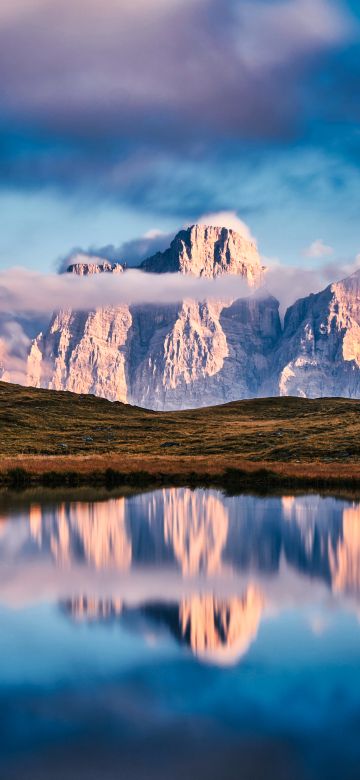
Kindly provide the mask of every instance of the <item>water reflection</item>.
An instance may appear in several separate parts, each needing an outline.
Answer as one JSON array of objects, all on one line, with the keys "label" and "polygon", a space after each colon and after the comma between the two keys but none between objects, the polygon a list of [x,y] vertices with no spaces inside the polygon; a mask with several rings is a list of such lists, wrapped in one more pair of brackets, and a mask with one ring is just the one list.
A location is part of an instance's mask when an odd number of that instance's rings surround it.
[{"label": "water reflection", "polygon": [[[20,569],[23,584],[22,601],[35,601],[43,596],[43,581],[49,581],[63,612],[73,620],[105,623],[135,620],[136,615],[142,615],[141,627],[147,621],[153,628],[166,626],[173,637],[200,659],[220,664],[234,662],[244,655],[257,633],[261,619],[289,606],[309,603],[315,594],[344,598],[347,608],[357,612],[360,590],[360,509],[358,505],[316,496],[259,499],[251,496],[227,497],[216,491],[165,489],[153,493],[99,502],[63,502],[57,505],[33,504],[26,510],[2,521],[0,541],[0,562],[11,564],[13,573]],[[16,577],[12,596],[11,577],[5,583],[6,599],[19,598],[19,585]],[[324,585],[324,590],[316,591],[316,583]]]},{"label": "water reflection", "polygon": [[166,489],[143,495],[95,501],[24,497],[0,507],[0,779],[79,780],[151,779],[232,780],[240,776],[246,780],[339,780],[358,780],[360,763],[360,504],[316,496],[258,498],[253,496],[227,497],[213,490]]},{"label": "water reflection", "polygon": [[125,499],[118,499],[107,503],[77,504],[62,504],[49,512],[36,505],[30,507],[29,517],[30,523],[30,533],[40,549],[49,551],[57,562],[63,564],[71,564],[71,561],[81,556],[89,563],[94,564],[97,568],[115,566],[125,570],[131,565],[132,555],[131,541],[127,534],[125,522]]},{"label": "water reflection", "polygon": [[51,559],[60,566],[71,568],[81,562],[99,571],[115,569],[123,572],[149,566],[177,568],[184,577],[219,574],[230,570],[259,572],[268,574],[279,572],[283,562],[293,569],[329,583],[334,591],[359,595],[360,589],[360,505],[317,496],[258,499],[250,496],[228,498],[217,492],[185,489],[165,489],[154,494],[112,499],[102,502],[64,502],[54,506],[34,504],[24,511],[16,513],[17,527],[11,514],[0,524],[0,560],[8,560],[10,552],[12,560]]},{"label": "water reflection", "polygon": [[157,602],[143,605],[139,608],[130,608],[119,599],[94,599],[85,596],[62,602],[62,608],[74,621],[81,621],[113,623],[121,618],[125,620],[139,616],[144,617],[155,626],[166,626],[178,642],[189,647],[194,655],[200,659],[222,665],[235,662],[245,653],[251,642],[256,636],[264,603],[263,595],[259,589],[249,586],[243,597],[218,598],[212,595],[196,595],[184,598],[177,604]]}]

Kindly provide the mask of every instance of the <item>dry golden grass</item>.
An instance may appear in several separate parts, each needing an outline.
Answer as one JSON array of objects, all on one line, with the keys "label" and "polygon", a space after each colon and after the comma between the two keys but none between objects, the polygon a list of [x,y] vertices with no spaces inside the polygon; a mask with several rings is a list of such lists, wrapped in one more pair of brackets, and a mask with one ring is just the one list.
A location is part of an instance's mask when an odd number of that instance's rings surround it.
[{"label": "dry golden grass", "polygon": [[70,472],[85,476],[111,469],[122,474],[133,474],[142,471],[154,476],[178,477],[182,475],[215,476],[233,468],[250,476],[262,470],[277,475],[279,479],[328,480],[360,480],[360,401],[343,399],[308,400],[296,398],[257,399],[190,411],[157,413],[89,396],[35,389],[0,383],[0,474],[21,468],[35,477],[50,471],[64,474]]}]

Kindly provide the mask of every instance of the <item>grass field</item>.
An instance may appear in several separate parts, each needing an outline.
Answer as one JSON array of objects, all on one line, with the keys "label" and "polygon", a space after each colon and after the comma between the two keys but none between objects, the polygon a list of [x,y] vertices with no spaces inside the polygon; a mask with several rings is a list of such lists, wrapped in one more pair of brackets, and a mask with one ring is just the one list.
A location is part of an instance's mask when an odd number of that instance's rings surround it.
[{"label": "grass field", "polygon": [[140,475],[175,482],[191,478],[202,480],[220,478],[226,473],[235,479],[235,471],[251,480],[267,480],[270,475],[279,480],[291,480],[339,482],[360,482],[360,401],[343,399],[308,400],[297,398],[256,399],[196,410],[159,413],[108,401],[91,396],[21,387],[0,382],[0,476],[5,483],[14,471],[24,470],[34,482],[50,472],[64,479],[70,473],[83,480],[101,480],[104,472],[122,475]]}]

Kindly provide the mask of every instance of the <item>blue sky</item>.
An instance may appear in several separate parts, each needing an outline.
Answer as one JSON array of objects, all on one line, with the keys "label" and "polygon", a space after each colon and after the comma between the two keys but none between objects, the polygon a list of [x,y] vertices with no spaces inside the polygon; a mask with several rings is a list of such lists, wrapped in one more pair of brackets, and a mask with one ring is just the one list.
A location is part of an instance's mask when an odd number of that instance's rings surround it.
[{"label": "blue sky", "polygon": [[350,261],[360,252],[359,221],[360,7],[355,0],[142,0],[64,0],[61,4],[48,0],[2,0],[0,11],[0,88],[2,96],[0,123],[0,268],[21,265],[47,271],[74,247],[95,248],[113,244],[117,247],[154,230],[170,233],[210,212],[234,211],[249,225],[263,255],[293,264],[324,262],[321,252],[305,260],[303,250],[320,239],[333,249],[332,261]]}]

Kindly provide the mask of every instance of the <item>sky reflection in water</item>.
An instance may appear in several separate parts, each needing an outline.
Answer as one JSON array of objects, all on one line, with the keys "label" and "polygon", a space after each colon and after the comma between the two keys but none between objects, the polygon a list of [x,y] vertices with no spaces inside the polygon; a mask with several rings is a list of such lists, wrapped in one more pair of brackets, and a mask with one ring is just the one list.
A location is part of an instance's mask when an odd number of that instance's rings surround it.
[{"label": "sky reflection in water", "polygon": [[3,502],[0,510],[0,778],[20,778],[200,778],[359,778],[360,770],[360,506],[351,502],[314,496],[273,498],[227,497],[216,491],[169,489],[150,494],[96,501],[48,500],[45,495]]}]

